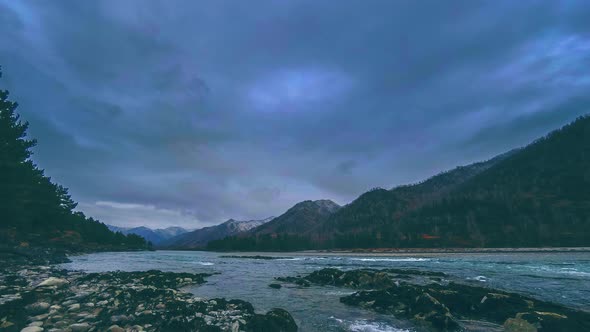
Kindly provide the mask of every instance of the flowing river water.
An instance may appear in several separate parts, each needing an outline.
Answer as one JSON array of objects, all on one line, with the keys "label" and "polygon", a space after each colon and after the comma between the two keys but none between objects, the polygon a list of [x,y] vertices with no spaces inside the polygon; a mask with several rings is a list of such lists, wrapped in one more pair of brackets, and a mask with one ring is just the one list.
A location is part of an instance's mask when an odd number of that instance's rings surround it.
[{"label": "flowing river water", "polygon": [[277,306],[290,312],[303,332],[320,331],[418,331],[410,322],[397,320],[390,316],[381,315],[360,308],[345,306],[338,301],[340,297],[355,291],[343,288],[313,286],[308,288],[291,286],[275,289],[268,287],[275,277],[305,275],[313,271],[328,267],[344,269],[373,268],[406,268],[445,272],[452,280],[522,293],[543,300],[559,303],[582,310],[590,311],[590,252],[568,253],[435,254],[373,255],[305,253],[239,253],[234,255],[259,255],[281,257],[273,260],[235,258],[221,257],[229,254],[189,251],[156,251],[152,252],[126,252],[98,253],[71,257],[72,263],[63,264],[64,268],[89,272],[115,271],[140,271],[154,269],[165,271],[201,273],[219,273],[207,278],[207,284],[185,288],[197,297],[239,299],[251,302],[257,311],[264,312]]}]

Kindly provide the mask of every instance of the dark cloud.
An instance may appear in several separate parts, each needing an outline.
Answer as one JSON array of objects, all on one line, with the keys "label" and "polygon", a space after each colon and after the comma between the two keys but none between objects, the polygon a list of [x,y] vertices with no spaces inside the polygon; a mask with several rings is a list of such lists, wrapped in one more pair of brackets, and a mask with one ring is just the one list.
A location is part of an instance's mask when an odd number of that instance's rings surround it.
[{"label": "dark cloud", "polygon": [[489,157],[520,146],[590,110],[586,98],[590,77],[583,71],[590,63],[590,5],[583,1],[529,1],[509,2],[475,1],[337,1],[259,1],[255,3],[236,1],[167,2],[163,1],[32,1],[19,2],[0,0],[2,87],[10,89],[23,117],[31,122],[30,134],[40,140],[34,159],[56,180],[69,187],[83,210],[112,224],[202,226],[231,218],[261,218],[279,214],[300,200],[330,198],[345,204],[372,186],[387,187],[417,181],[443,170]]}]

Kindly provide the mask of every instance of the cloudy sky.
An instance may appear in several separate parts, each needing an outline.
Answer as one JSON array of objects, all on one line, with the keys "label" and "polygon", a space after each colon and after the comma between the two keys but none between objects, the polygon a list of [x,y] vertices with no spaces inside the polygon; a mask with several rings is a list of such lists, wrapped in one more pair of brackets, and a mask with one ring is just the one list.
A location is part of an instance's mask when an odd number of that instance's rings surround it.
[{"label": "cloudy sky", "polygon": [[194,228],[217,223],[229,218],[254,219],[278,215],[300,200],[329,198],[343,205],[371,187],[391,187],[421,180],[440,171],[484,159],[522,145],[590,111],[590,1],[349,1],[337,0],[281,1],[138,1],[125,0],[103,1],[24,1],[0,0],[0,64],[4,73],[0,83],[20,105],[18,111],[31,124],[29,134],[39,140],[33,159],[56,181],[69,187],[81,210],[110,224],[161,226],[179,225]]}]

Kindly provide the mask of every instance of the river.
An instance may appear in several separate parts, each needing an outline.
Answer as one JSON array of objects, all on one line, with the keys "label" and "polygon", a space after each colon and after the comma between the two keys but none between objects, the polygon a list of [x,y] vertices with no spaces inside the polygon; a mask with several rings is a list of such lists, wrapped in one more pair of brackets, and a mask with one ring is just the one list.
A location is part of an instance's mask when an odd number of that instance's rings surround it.
[{"label": "river", "polygon": [[490,254],[486,253],[460,254],[371,255],[296,253],[239,253],[234,255],[259,255],[281,257],[271,260],[233,258],[221,257],[229,254],[189,251],[155,251],[151,252],[128,252],[98,253],[71,257],[72,262],[61,265],[67,269],[95,272],[120,270],[125,271],[140,271],[154,269],[165,271],[201,273],[205,272],[218,273],[208,278],[205,284],[184,289],[198,297],[211,298],[220,297],[245,300],[253,304],[257,311],[264,312],[274,307],[284,308],[290,312],[303,332],[322,331],[370,331],[381,332],[418,331],[410,322],[397,320],[390,316],[381,315],[359,308],[345,306],[339,302],[339,297],[353,293],[353,290],[330,287],[284,287],[280,289],[273,289],[268,286],[275,277],[303,275],[322,268],[329,267],[344,269],[371,268],[409,268],[445,272],[451,280],[513,291],[583,310],[590,311],[590,253],[585,252],[571,253],[512,253]]}]

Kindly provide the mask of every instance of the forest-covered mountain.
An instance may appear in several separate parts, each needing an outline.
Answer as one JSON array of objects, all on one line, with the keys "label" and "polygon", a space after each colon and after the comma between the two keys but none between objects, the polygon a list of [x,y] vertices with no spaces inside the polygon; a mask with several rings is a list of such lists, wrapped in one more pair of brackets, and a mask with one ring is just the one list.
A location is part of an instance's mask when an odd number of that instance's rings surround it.
[{"label": "forest-covered mountain", "polygon": [[331,215],[340,209],[339,205],[330,200],[319,200],[313,201],[309,200],[298,203],[280,216],[265,224],[255,228],[249,231],[219,240],[210,242],[207,247],[213,250],[293,250],[307,249],[311,244],[310,240],[306,234],[308,230],[313,229],[323,222]]},{"label": "forest-covered mountain", "polygon": [[210,250],[275,250],[337,248],[418,247],[528,247],[551,246],[590,246],[590,116],[585,116],[521,149],[512,151],[487,161],[458,168],[438,175],[418,184],[398,187],[391,190],[375,189],[362,195],[354,201],[321,220],[305,220],[307,227],[294,232],[277,228],[268,233],[268,239],[296,238],[294,248],[278,247],[279,241],[268,241],[260,246],[260,236],[236,237],[210,243]]},{"label": "forest-covered mountain", "polygon": [[203,228],[199,229],[173,237],[159,243],[160,247],[191,249],[202,248],[206,247],[209,242],[216,240],[246,232],[252,229],[262,225],[274,219],[274,217],[270,217],[262,220],[255,220],[241,221],[230,219],[223,223],[218,225]]},{"label": "forest-covered mountain", "polygon": [[169,239],[182,234],[189,232],[189,231],[181,227],[172,227],[156,229],[152,229],[144,226],[136,227],[121,227],[110,225],[106,225],[110,230],[114,232],[120,232],[126,235],[129,234],[134,234],[138,235],[142,237],[147,241],[151,242],[152,244],[157,245]]},{"label": "forest-covered mountain", "polygon": [[18,104],[8,99],[8,91],[0,90],[0,235],[1,247],[17,246],[22,247],[35,246],[67,249],[72,251],[114,249],[145,249],[147,245],[144,239],[136,235],[126,235],[112,232],[104,224],[75,210],[77,204],[70,196],[66,188],[53,182],[30,158],[36,141],[27,137],[28,122],[22,122],[15,112]]},{"label": "forest-covered mountain", "polygon": [[318,200],[314,201],[308,200],[296,204],[280,216],[267,223],[252,230],[250,233],[258,235],[282,233],[291,234],[300,234],[314,228],[325,220],[329,216],[340,209],[340,206],[331,200]]}]

